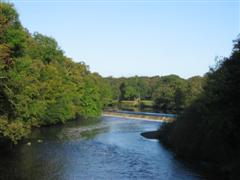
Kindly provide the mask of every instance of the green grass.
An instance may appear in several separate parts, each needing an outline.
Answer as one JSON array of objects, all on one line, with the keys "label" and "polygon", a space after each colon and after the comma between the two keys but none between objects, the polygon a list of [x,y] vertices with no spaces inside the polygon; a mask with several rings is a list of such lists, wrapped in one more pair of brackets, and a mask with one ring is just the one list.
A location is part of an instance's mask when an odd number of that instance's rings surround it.
[{"label": "green grass", "polygon": [[155,104],[154,103],[152,100],[141,100],[141,104],[142,102],[144,106],[151,107]]},{"label": "green grass", "polygon": [[147,107],[152,107],[153,105],[153,101],[149,100],[141,100],[140,102],[138,101],[131,101],[123,100],[125,101],[121,101],[121,105],[124,106],[135,107],[140,105],[140,104]]}]

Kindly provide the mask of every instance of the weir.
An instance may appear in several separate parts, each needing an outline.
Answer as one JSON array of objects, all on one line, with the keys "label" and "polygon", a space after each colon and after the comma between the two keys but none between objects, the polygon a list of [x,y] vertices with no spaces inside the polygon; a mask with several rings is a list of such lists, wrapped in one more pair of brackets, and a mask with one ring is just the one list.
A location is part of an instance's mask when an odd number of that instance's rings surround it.
[{"label": "weir", "polygon": [[108,110],[103,112],[102,116],[117,117],[129,118],[134,119],[150,121],[170,122],[176,120],[177,115],[173,114],[156,113],[146,112],[134,112],[130,111],[112,110]]}]

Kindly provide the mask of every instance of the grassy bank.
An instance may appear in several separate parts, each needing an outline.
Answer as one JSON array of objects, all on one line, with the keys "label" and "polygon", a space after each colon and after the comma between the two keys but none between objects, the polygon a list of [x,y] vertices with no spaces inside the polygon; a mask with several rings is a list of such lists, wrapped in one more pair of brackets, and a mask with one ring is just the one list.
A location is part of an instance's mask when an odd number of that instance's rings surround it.
[{"label": "grassy bank", "polygon": [[154,107],[153,106],[153,101],[149,100],[143,100],[137,101],[139,100],[132,101],[134,100],[130,101],[125,101],[127,100],[120,101],[114,100],[108,107],[108,108],[117,109],[121,109],[135,111],[140,111],[146,109],[148,109],[152,111]]}]

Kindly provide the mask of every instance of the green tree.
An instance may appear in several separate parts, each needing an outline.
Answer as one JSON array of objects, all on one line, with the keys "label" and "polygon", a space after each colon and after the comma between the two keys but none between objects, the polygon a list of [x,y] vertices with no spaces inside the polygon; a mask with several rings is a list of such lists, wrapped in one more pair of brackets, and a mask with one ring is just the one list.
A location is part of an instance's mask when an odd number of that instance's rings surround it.
[{"label": "green tree", "polygon": [[62,123],[80,116],[100,116],[102,108],[107,105],[111,98],[111,93],[109,85],[100,75],[90,72],[88,66],[83,63],[74,63],[71,59],[66,57],[54,39],[38,33],[30,34],[27,30],[23,28],[18,18],[18,15],[12,5],[7,3],[0,3],[0,138],[9,139],[15,143],[28,134],[33,126],[57,124]]},{"label": "green tree", "polygon": [[224,179],[236,179],[239,175],[238,166],[239,168],[240,146],[240,126],[239,121],[240,113],[239,109],[240,107],[240,103],[239,99],[240,95],[240,39],[237,39],[234,44],[233,52],[229,58],[225,58],[217,63],[216,67],[211,69],[206,75],[203,88],[199,83],[197,79],[190,91],[193,94],[201,94],[198,97],[193,99],[190,104],[178,118],[174,123],[165,125],[161,128],[161,137],[162,141],[169,145],[180,155],[184,157],[192,158],[209,161],[218,164],[216,167],[223,175]]},{"label": "green tree", "polygon": [[182,79],[179,77],[175,75],[169,75],[171,76],[167,76],[161,77],[161,78],[157,84],[157,89],[154,93],[154,103],[156,108],[161,111],[166,112],[174,112],[178,111],[182,109],[184,105],[185,100],[186,84],[187,86],[186,80]]}]

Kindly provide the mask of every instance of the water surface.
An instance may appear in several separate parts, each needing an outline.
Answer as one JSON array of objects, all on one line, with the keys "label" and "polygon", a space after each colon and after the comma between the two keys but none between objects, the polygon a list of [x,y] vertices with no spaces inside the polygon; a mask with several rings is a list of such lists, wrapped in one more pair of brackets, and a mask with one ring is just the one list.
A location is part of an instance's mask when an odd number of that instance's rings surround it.
[{"label": "water surface", "polygon": [[101,120],[74,122],[61,126],[42,128],[35,130],[32,135],[31,146],[24,144],[18,146],[9,152],[1,153],[0,162],[0,179],[21,179],[25,180],[44,179],[58,179],[62,180],[69,179],[161,179],[165,180],[190,179],[201,179],[201,175],[195,171],[193,167],[174,158],[175,157],[156,140],[149,140],[144,138],[139,134],[142,132],[155,130],[159,128],[161,122],[153,122],[111,117],[103,117]]}]

